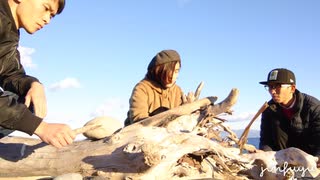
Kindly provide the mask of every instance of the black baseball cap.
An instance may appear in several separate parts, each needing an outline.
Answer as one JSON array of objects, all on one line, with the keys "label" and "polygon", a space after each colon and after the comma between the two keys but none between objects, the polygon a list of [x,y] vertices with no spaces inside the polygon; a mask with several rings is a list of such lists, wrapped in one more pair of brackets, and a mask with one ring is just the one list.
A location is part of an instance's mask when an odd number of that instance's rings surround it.
[{"label": "black baseball cap", "polygon": [[271,83],[288,84],[295,84],[296,82],[295,76],[293,72],[287,69],[283,68],[278,68],[270,71],[267,78],[267,81],[258,82],[261,84],[266,85]]}]

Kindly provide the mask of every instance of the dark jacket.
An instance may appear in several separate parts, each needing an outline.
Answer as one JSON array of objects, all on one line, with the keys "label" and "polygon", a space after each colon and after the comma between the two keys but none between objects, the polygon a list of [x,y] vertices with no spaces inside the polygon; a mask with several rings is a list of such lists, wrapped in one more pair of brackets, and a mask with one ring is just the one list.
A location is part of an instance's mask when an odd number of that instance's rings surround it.
[{"label": "dark jacket", "polygon": [[[7,0],[1,0],[0,3],[0,87],[2,87],[4,91],[9,91],[16,94],[20,97],[24,97],[28,91],[30,87],[32,82],[38,81],[36,78],[26,75],[25,71],[21,64],[19,51],[17,49],[19,42],[19,32],[16,26]],[[0,126],[10,129],[20,130],[29,134],[32,135],[40,123],[42,119],[33,115],[31,111],[23,104],[18,102],[8,94],[3,92],[0,89]]]},{"label": "dark jacket", "polygon": [[294,107],[294,113],[292,119],[287,119],[282,112],[282,107],[277,104],[272,100],[267,103],[269,103],[269,107],[266,111],[262,113],[261,125],[260,138],[260,149],[265,150],[272,150],[276,151],[290,147],[295,147],[300,149],[312,155],[316,156],[320,156],[320,101],[312,96],[302,93],[296,90],[294,94],[296,98],[296,101]]}]

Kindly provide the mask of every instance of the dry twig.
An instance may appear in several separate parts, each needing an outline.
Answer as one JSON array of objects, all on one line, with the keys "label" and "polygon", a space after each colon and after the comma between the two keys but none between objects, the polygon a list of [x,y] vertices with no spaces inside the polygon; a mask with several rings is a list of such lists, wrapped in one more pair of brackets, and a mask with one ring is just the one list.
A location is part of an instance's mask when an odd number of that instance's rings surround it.
[{"label": "dry twig", "polygon": [[238,142],[238,145],[240,150],[240,154],[242,154],[242,150],[245,143],[246,144],[249,131],[250,128],[253,123],[261,113],[265,111],[269,106],[267,102],[265,102],[255,115],[245,129],[240,138]]}]

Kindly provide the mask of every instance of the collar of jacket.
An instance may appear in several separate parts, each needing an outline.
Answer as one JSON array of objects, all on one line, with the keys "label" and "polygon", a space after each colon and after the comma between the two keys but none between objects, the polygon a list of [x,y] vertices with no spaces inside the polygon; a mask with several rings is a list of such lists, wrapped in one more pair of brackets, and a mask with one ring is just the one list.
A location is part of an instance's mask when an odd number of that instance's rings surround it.
[{"label": "collar of jacket", "polygon": [[0,14],[3,14],[10,18],[11,24],[11,29],[14,31],[18,31],[18,30],[15,24],[14,18],[13,18],[11,10],[7,0],[0,0]]},{"label": "collar of jacket", "polygon": [[163,88],[163,86],[156,82],[146,78],[144,79],[143,80],[144,83],[149,85],[150,87],[156,91],[161,94],[162,93],[165,91],[169,91],[175,87],[173,86],[177,85],[175,84],[171,87],[167,88]]}]

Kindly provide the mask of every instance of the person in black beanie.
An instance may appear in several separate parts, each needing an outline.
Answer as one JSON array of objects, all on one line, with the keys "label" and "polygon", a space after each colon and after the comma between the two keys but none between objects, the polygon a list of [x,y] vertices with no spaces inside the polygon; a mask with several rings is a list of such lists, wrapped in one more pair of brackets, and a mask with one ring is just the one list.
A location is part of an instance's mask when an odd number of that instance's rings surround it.
[{"label": "person in black beanie", "polygon": [[[259,149],[267,151],[270,150],[277,151],[291,147],[295,147],[315,156],[320,157],[320,101],[314,97],[301,92],[296,87],[296,79],[294,73],[290,70],[282,68],[277,68],[270,71],[267,77],[267,81],[259,82],[263,84],[271,95],[272,99],[268,102],[269,106],[262,114],[261,119],[260,140]],[[318,167],[319,165],[320,159],[318,162]]]},{"label": "person in black beanie", "polygon": [[59,148],[72,143],[75,137],[74,133],[68,125],[55,123],[47,123],[41,120],[46,116],[47,110],[46,100],[44,88],[37,78],[27,75],[20,61],[20,55],[17,48],[19,43],[19,29],[23,28],[27,33],[32,34],[41,29],[46,25],[50,23],[51,18],[63,11],[65,4],[65,0],[1,0],[0,3],[0,138],[6,136],[14,130],[18,130],[26,133],[30,135],[35,134],[43,141],[54,146]]},{"label": "person in black beanie", "polygon": [[162,112],[173,108],[181,105],[186,102],[192,102],[194,99],[194,95],[190,92],[187,98],[183,93],[182,89],[176,84],[176,82],[181,66],[181,60],[180,56],[177,51],[168,49],[158,52],[153,58],[149,64],[147,69],[147,73],[144,78],[135,86],[132,92],[129,102],[130,107],[124,124],[126,126]]}]

